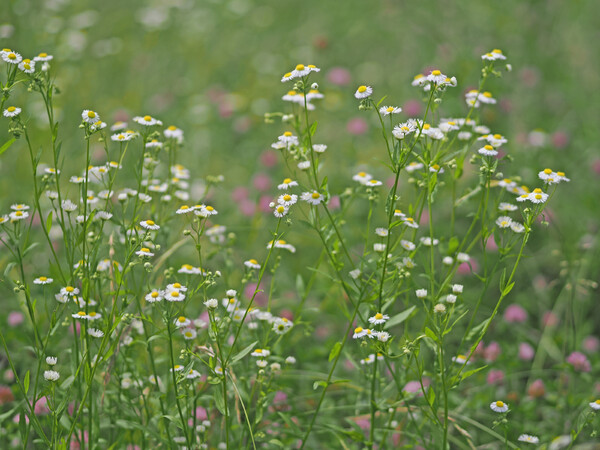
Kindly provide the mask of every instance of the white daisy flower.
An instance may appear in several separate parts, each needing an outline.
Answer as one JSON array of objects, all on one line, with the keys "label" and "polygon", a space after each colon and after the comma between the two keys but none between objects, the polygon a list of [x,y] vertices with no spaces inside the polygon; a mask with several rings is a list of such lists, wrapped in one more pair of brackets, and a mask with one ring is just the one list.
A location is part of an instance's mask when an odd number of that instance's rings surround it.
[{"label": "white daisy flower", "polygon": [[190,213],[194,211],[194,209],[189,207],[188,205],[182,205],[178,210],[177,208],[176,214],[185,214]]},{"label": "white daisy flower", "polygon": [[250,269],[260,270],[261,266],[256,259],[250,259],[246,261],[245,260],[244,265]]},{"label": "white daisy flower", "polygon": [[286,190],[291,187],[298,186],[298,183],[290,178],[285,178],[282,183],[278,185],[278,189],[281,190]]},{"label": "white daisy flower", "polygon": [[419,289],[415,291],[417,298],[422,299],[427,297],[428,291],[425,289]]},{"label": "white daisy flower", "polygon": [[167,285],[166,290],[167,291],[178,291],[185,292],[187,291],[187,287],[177,282],[175,283],[174,283]]},{"label": "white daisy flower", "polygon": [[287,215],[289,211],[289,208],[281,204],[280,204],[276,206],[273,212],[273,213],[275,217],[281,218]]},{"label": "white daisy flower", "polygon": [[384,116],[392,115],[394,114],[398,114],[402,112],[402,108],[401,107],[389,106],[381,106],[379,110],[380,114]]},{"label": "white daisy flower", "polygon": [[386,248],[386,244],[380,243],[376,243],[374,244],[373,245],[373,250],[376,252],[380,253],[385,252]]},{"label": "white daisy flower", "polygon": [[472,133],[467,131],[462,131],[458,133],[457,137],[458,139],[463,141],[470,140],[472,137]]},{"label": "white daisy flower", "polygon": [[163,143],[155,139],[152,139],[152,140],[148,142],[145,144],[145,148],[161,148],[163,147]]},{"label": "white daisy flower", "polygon": [[426,77],[428,82],[430,82],[437,85],[444,84],[448,78],[447,76],[443,74],[440,70],[434,70]]},{"label": "white daisy flower", "polygon": [[431,237],[421,237],[420,240],[421,244],[428,247],[438,245],[439,241],[439,240],[435,238],[432,241]]},{"label": "white daisy flower", "polygon": [[87,315],[87,319],[91,321],[98,320],[103,316],[99,313],[95,312],[89,312]]},{"label": "white daisy flower", "polygon": [[501,50],[497,49],[492,50],[492,51],[485,54],[481,56],[482,60],[494,61],[499,60],[505,60],[506,58],[503,54]]},{"label": "white daisy flower", "polygon": [[478,101],[482,103],[489,104],[496,104],[497,100],[493,98],[491,93],[487,91],[484,92],[479,94],[478,95]]},{"label": "white daisy flower", "polygon": [[478,148],[478,153],[485,156],[496,156],[498,153],[498,151],[494,149],[495,148],[491,145],[488,144],[483,147],[479,149]]},{"label": "white daisy flower", "polygon": [[508,228],[510,227],[512,223],[512,219],[510,217],[506,216],[501,216],[497,218],[496,223],[499,228]]},{"label": "white daisy flower", "polygon": [[383,184],[381,181],[373,179],[370,180],[363,184],[369,187],[378,187],[382,185]]},{"label": "white daisy flower", "polygon": [[180,302],[185,300],[185,295],[183,292],[176,290],[171,290],[166,292],[164,296],[165,300],[166,300],[170,302]]},{"label": "white daisy flower", "polygon": [[296,203],[298,199],[298,196],[294,194],[284,194],[279,196],[277,200],[278,204],[288,207]]},{"label": "white daisy flower", "polygon": [[533,203],[537,204],[546,202],[549,196],[540,189],[536,188],[534,191],[529,194],[527,199]]},{"label": "white daisy flower", "polygon": [[33,281],[34,284],[42,285],[49,284],[53,282],[53,279],[45,276],[42,276],[35,278]]},{"label": "white daisy flower", "polygon": [[403,219],[403,224],[409,227],[414,229],[418,229],[419,227],[419,226],[412,217],[406,217],[404,218]]},{"label": "white daisy flower", "polygon": [[78,288],[71,286],[68,286],[61,288],[60,293],[62,295],[69,296],[73,296],[78,295],[80,291]]},{"label": "white daisy flower", "polygon": [[447,121],[440,123],[439,128],[443,133],[448,133],[451,131],[456,131],[460,129],[460,126],[454,121],[449,120],[451,121]]},{"label": "white daisy flower", "polygon": [[385,315],[381,313],[378,312],[373,316],[368,319],[369,322],[374,325],[382,324],[389,320],[389,315]]},{"label": "white daisy flower", "polygon": [[433,164],[433,165],[429,167],[429,171],[433,173],[437,173],[440,174],[444,173],[444,168],[440,167],[441,166],[437,164]]},{"label": "white daisy flower", "polygon": [[367,335],[367,330],[362,328],[363,327],[358,327],[354,329],[353,339],[359,339]]},{"label": "white daisy flower", "polygon": [[406,240],[402,240],[401,239],[400,244],[404,249],[408,251],[412,251],[415,250],[416,247],[414,243],[410,241]]},{"label": "white daisy flower", "polygon": [[173,125],[171,125],[164,130],[163,133],[166,138],[170,138],[180,140],[184,139],[183,138],[183,130],[180,129]]},{"label": "white daisy flower", "polygon": [[287,333],[293,326],[293,322],[284,317],[278,317],[280,318],[276,318],[273,322],[273,326],[272,330],[277,334],[281,335]]},{"label": "white daisy flower", "polygon": [[459,284],[453,284],[451,287],[453,293],[455,294],[459,294],[463,292],[463,285]]},{"label": "white daisy flower", "polygon": [[375,232],[377,236],[383,237],[387,237],[389,233],[388,229],[386,228],[376,228]]},{"label": "white daisy flower", "polygon": [[51,356],[47,356],[45,360],[48,365],[53,366],[57,364],[57,357]]},{"label": "white daisy flower", "polygon": [[149,115],[144,115],[146,116],[137,116],[133,118],[133,121],[141,125],[148,126],[162,125],[162,122],[159,120],[154,118]]},{"label": "white daisy flower", "polygon": [[525,434],[521,434],[518,438],[518,441],[530,443],[534,444],[538,444],[539,443],[539,439],[537,436]]},{"label": "white daisy flower", "polygon": [[357,88],[357,89],[354,95],[356,99],[363,99],[368,97],[372,95],[373,91],[373,90],[371,86],[362,85]]},{"label": "white daisy flower", "polygon": [[397,125],[393,128],[392,133],[395,138],[401,140],[405,138],[407,136],[413,133],[416,129],[414,125],[412,125],[412,122],[406,122]]},{"label": "white daisy flower", "polygon": [[88,330],[87,331],[89,335],[96,338],[100,338],[104,337],[104,332],[101,330],[94,328],[88,328]]},{"label": "white daisy flower", "polygon": [[424,168],[424,166],[422,163],[414,162],[410,162],[405,168],[405,170],[409,173],[411,173],[417,170],[420,170]]},{"label": "white daisy flower", "polygon": [[458,364],[464,364],[466,363],[468,365],[472,362],[468,361],[467,362],[467,357],[459,354],[458,356],[452,357],[452,361]]},{"label": "white daisy flower", "polygon": [[454,304],[456,302],[457,298],[457,296],[453,294],[449,294],[445,296],[445,301],[450,304]]},{"label": "white daisy flower", "polygon": [[199,206],[195,206],[194,214],[201,217],[207,217],[218,214],[218,211],[213,207],[209,205],[201,205]]},{"label": "white daisy flower", "polygon": [[34,57],[34,61],[38,61],[47,62],[52,60],[53,59],[53,55],[48,54],[44,52],[42,52],[38,54],[38,55]]},{"label": "white daisy flower", "polygon": [[251,356],[263,358],[269,357],[271,353],[269,350],[263,349],[257,348],[259,349],[255,349],[251,354]]},{"label": "white daisy flower", "polygon": [[319,205],[324,199],[324,197],[319,193],[316,191],[312,191],[314,192],[305,192],[301,195],[301,199],[313,205]]},{"label": "white daisy flower", "polygon": [[412,82],[411,83],[412,86],[418,87],[422,87],[427,84],[427,78],[422,74],[419,74],[415,75]]},{"label": "white daisy flower", "polygon": [[154,221],[150,220],[144,220],[139,223],[142,227],[148,230],[156,230],[160,229],[160,226],[155,223]]},{"label": "white daisy flower", "polygon": [[190,325],[191,323],[191,321],[187,318],[184,316],[178,316],[174,321],[175,326],[178,328],[186,327]]},{"label": "white daisy flower", "polygon": [[600,399],[598,399],[593,402],[590,402],[589,405],[592,409],[596,410],[600,410]]},{"label": "white daisy flower", "polygon": [[323,144],[314,144],[313,147],[312,146],[314,152],[319,153],[324,153],[327,149],[327,145]]},{"label": "white daisy flower", "polygon": [[324,95],[316,89],[312,89],[306,94],[306,98],[307,102],[309,102],[315,99],[323,99],[324,97]]},{"label": "white daisy flower", "polygon": [[44,372],[44,378],[48,381],[53,381],[51,382],[57,381],[60,377],[60,376],[59,372],[52,370],[47,370],[45,371]]},{"label": "white daisy flower", "polygon": [[218,300],[213,298],[214,299],[208,299],[207,301],[203,302],[205,306],[209,309],[216,309],[218,306]]},{"label": "white daisy flower", "polygon": [[117,142],[125,142],[129,141],[135,137],[135,134],[124,132],[122,133],[118,133],[111,136],[111,140]]},{"label": "white daisy flower", "polygon": [[4,51],[0,52],[0,55],[5,62],[12,64],[18,64],[23,60],[22,56],[18,53],[7,49],[5,49],[9,51]]},{"label": "white daisy flower", "polygon": [[516,233],[522,233],[526,230],[525,229],[524,225],[518,222],[513,221],[510,226],[511,230]]},{"label": "white daisy flower", "polygon": [[95,111],[91,110],[83,110],[82,114],[81,115],[83,121],[91,125],[92,125],[100,120],[100,117]]},{"label": "white daisy flower", "polygon": [[21,112],[22,111],[21,108],[12,106],[6,108],[3,112],[4,117],[14,117],[18,116]]},{"label": "white daisy flower", "polygon": [[285,131],[282,135],[278,137],[278,142],[280,142],[287,145],[287,146],[292,145],[296,145],[296,147],[299,143],[297,136],[293,135],[293,133],[289,131]]},{"label": "white daisy flower", "polygon": [[360,172],[358,173],[352,177],[354,181],[356,181],[362,184],[365,184],[372,179],[371,175],[365,172]]},{"label": "white daisy flower", "polygon": [[400,217],[401,219],[405,219],[406,217],[406,215],[399,209],[395,209],[394,214],[395,217]]},{"label": "white daisy flower", "polygon": [[504,403],[504,402],[499,400],[499,401],[492,402],[489,407],[494,411],[500,413],[504,413],[508,411],[508,404]]},{"label": "white daisy flower", "polygon": [[[274,244],[275,248],[285,249],[291,252],[291,253],[295,253],[296,249],[293,245],[289,244],[284,240],[277,240]],[[273,241],[270,241],[267,245],[267,249],[270,249],[273,245]]]},{"label": "white daisy flower", "polygon": [[154,256],[154,253],[149,250],[151,249],[143,247],[145,248],[141,248],[140,250],[135,252],[136,255],[140,257],[150,257]]},{"label": "white daisy flower", "polygon": [[498,207],[499,211],[508,212],[512,211],[516,211],[518,208],[517,206],[510,203],[505,202],[501,202]]},{"label": "white daisy flower", "polygon": [[388,332],[384,331],[380,331],[375,333],[375,337],[381,342],[388,342],[391,337],[391,336]]},{"label": "white daisy flower", "polygon": [[182,365],[177,364],[172,368],[171,367],[170,372],[180,372],[184,370],[184,366]]}]

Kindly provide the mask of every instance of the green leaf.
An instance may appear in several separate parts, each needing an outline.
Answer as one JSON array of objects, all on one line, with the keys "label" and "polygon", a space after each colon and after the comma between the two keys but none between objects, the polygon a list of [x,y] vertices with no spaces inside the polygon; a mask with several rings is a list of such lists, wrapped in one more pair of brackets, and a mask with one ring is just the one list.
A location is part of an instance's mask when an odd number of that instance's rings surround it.
[{"label": "green leaf", "polygon": [[324,387],[325,388],[327,387],[327,383],[325,381],[321,380],[319,381],[315,381],[313,384],[313,390],[315,390],[320,386]]},{"label": "green leaf", "polygon": [[24,390],[26,395],[28,392],[29,387],[30,383],[30,373],[31,372],[27,371],[24,378]]},{"label": "green leaf", "polygon": [[457,237],[455,236],[453,236],[448,243],[448,254],[454,254],[456,250],[457,250],[459,245],[459,241]]},{"label": "green leaf", "polygon": [[3,145],[0,148],[0,155],[1,155],[17,140],[14,137],[8,141]]},{"label": "green leaf", "polygon": [[339,341],[335,343],[329,355],[328,361],[330,362],[338,356],[342,347],[342,342]]},{"label": "green leaf", "polygon": [[310,129],[310,135],[313,136],[314,136],[315,133],[317,128],[317,123],[316,121],[312,123]]},{"label": "green leaf", "polygon": [[48,215],[46,221],[46,230],[49,234],[52,226],[53,212],[52,210]]},{"label": "green leaf", "polygon": [[471,376],[484,369],[488,367],[486,364],[485,366],[479,367],[479,368],[468,371],[462,374],[461,379],[461,381]]},{"label": "green leaf", "polygon": [[232,358],[230,363],[232,364],[240,360],[241,359],[253,350],[254,346],[259,342],[255,341],[249,345],[240,352],[234,356]]},{"label": "green leaf", "polygon": [[225,415],[225,405],[224,401],[223,396],[219,389],[215,389],[214,396],[213,396],[215,403],[215,405],[219,411],[222,415]]},{"label": "green leaf", "polygon": [[65,390],[69,388],[75,379],[76,378],[72,375],[71,375],[63,381],[61,385],[61,389]]},{"label": "green leaf", "polygon": [[434,332],[435,331],[431,330],[428,326],[427,328],[426,326],[425,331],[426,336],[433,340],[435,342],[439,342],[439,340],[437,336]]},{"label": "green leaf", "polygon": [[509,294],[512,289],[514,286],[515,282],[513,282],[504,288],[502,295],[503,297]]},{"label": "green leaf", "polygon": [[488,318],[481,323],[475,327],[471,329],[471,330],[468,334],[466,340],[469,341],[483,330],[489,321],[490,319]]},{"label": "green leaf", "polygon": [[415,309],[417,307],[413,306],[408,309],[394,316],[384,324],[384,329],[388,329],[405,321],[412,313]]}]

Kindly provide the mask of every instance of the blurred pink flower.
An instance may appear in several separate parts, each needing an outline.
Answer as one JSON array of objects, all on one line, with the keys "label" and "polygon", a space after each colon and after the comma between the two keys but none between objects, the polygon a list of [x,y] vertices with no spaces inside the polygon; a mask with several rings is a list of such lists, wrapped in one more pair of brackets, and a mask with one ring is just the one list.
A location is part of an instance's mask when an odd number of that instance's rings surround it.
[{"label": "blurred pink flower", "polygon": [[420,101],[416,100],[407,100],[402,107],[404,113],[409,116],[411,117],[416,116],[420,116],[422,113],[422,105]]},{"label": "blurred pink flower", "polygon": [[264,195],[260,197],[259,202],[259,210],[262,212],[271,212],[272,210],[269,206],[269,205],[273,200],[270,196],[266,195]]},{"label": "blurred pink flower", "polygon": [[13,401],[14,400],[14,396],[12,390],[9,386],[1,385],[0,386],[0,406],[4,405]]},{"label": "blurred pink flower", "polygon": [[340,67],[334,67],[327,73],[327,78],[332,84],[340,86],[348,85],[351,81],[351,74],[346,68]]},{"label": "blurred pink flower", "polygon": [[492,385],[497,384],[501,384],[504,379],[504,372],[501,370],[490,370],[487,376],[487,384]]},{"label": "blurred pink flower", "polygon": [[521,323],[526,321],[528,317],[527,312],[520,305],[514,304],[510,304],[507,308],[504,313],[504,320],[509,323]]},{"label": "blurred pink flower", "polygon": [[268,149],[268,150],[263,151],[260,156],[260,160],[263,165],[264,166],[268,168],[274,167],[277,164],[278,160],[278,154],[276,151]]},{"label": "blurred pink flower", "polygon": [[34,412],[37,416],[38,415],[48,414],[50,411],[48,406],[48,402],[46,396],[39,398],[34,407]]},{"label": "blurred pink flower", "polygon": [[259,191],[263,192],[268,190],[271,186],[271,181],[270,177],[266,174],[262,173],[258,173],[260,174],[255,175],[253,179],[253,184],[255,188]]},{"label": "blurred pink flower", "polygon": [[569,143],[569,136],[566,132],[562,131],[556,131],[556,132],[552,134],[551,140],[554,147],[558,149],[562,149],[566,147]]},{"label": "blurred pink flower", "polygon": [[493,341],[485,348],[484,353],[484,359],[489,362],[492,362],[496,360],[501,353],[501,349],[499,344],[497,342]]},{"label": "blurred pink flower", "polygon": [[231,197],[234,202],[239,202],[248,198],[249,192],[248,188],[244,186],[237,186],[232,192]]},{"label": "blurred pink flower", "polygon": [[340,208],[340,200],[339,196],[332,196],[329,201],[328,206],[330,209],[335,210]]},{"label": "blurred pink flower", "polygon": [[[254,302],[256,306],[267,306],[268,298],[264,291],[259,291],[255,297]],[[250,283],[246,285],[244,290],[244,294],[246,298],[251,299],[253,294],[256,289],[257,285],[256,283]],[[268,286],[268,281],[265,279],[263,279],[264,284]],[[262,290],[262,285],[261,288]]]},{"label": "blurred pink flower", "polygon": [[598,159],[591,163],[592,172],[596,175],[600,175],[600,159]]},{"label": "blurred pink flower", "polygon": [[486,251],[491,252],[495,252],[497,251],[498,247],[493,237],[490,237],[486,242]]},{"label": "blurred pink flower", "polygon": [[12,327],[15,327],[21,324],[24,320],[24,316],[21,312],[17,311],[13,311],[9,313],[8,318],[8,325]]},{"label": "blurred pink flower", "polygon": [[541,379],[537,379],[529,386],[527,391],[529,396],[533,398],[539,398],[544,396],[545,394],[545,387],[544,383]]},{"label": "blurred pink flower", "polygon": [[587,336],[583,341],[583,347],[584,351],[586,351],[590,353],[594,353],[598,352],[599,349],[600,351],[600,340],[595,336]]},{"label": "blurred pink flower", "polygon": [[[417,396],[422,396],[423,394],[420,383],[418,380],[415,380],[407,382],[403,389],[403,391],[410,393],[417,393]],[[423,377],[422,380],[423,386],[427,391],[427,387],[431,384],[431,380],[427,377]]]},{"label": "blurred pink flower", "polygon": [[355,135],[359,135],[363,134],[367,131],[368,127],[367,121],[360,117],[356,117],[351,119],[347,123],[347,131],[351,134]]},{"label": "blurred pink flower", "polygon": [[472,256],[469,261],[470,262],[465,262],[460,264],[457,269],[457,273],[462,275],[466,275],[471,273],[472,272],[477,272],[479,268],[477,262]]},{"label": "blurred pink flower", "polygon": [[535,354],[535,351],[533,347],[527,343],[523,342],[519,344],[519,348],[518,355],[519,359],[526,361],[532,360]]},{"label": "blurred pink flower", "polygon": [[546,311],[548,312],[545,312],[542,319],[542,324],[543,322],[544,326],[550,327],[554,327],[558,325],[560,321],[559,317],[551,311]]},{"label": "blurred pink flower", "polygon": [[195,411],[196,419],[202,421],[202,420],[206,420],[209,417],[205,408],[201,406],[198,406]]},{"label": "blurred pink flower", "polygon": [[256,207],[255,203],[249,200],[242,200],[239,204],[240,212],[245,216],[249,217],[254,215],[256,211]]},{"label": "blurred pink flower", "polygon": [[573,352],[567,357],[566,362],[572,365],[575,370],[581,372],[591,372],[591,365],[585,354],[580,352],[576,351]]}]

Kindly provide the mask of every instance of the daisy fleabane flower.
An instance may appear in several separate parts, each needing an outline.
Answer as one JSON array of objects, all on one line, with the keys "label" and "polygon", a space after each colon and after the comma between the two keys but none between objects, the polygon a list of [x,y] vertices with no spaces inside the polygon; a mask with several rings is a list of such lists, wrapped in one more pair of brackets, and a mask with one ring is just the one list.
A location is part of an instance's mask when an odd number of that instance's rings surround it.
[{"label": "daisy fleabane flower", "polygon": [[492,61],[501,60],[506,60],[506,56],[504,55],[500,49],[495,49],[481,56],[482,60]]},{"label": "daisy fleabane flower", "polygon": [[146,116],[137,116],[132,119],[137,123],[141,125],[148,126],[162,125],[162,123],[160,120],[156,119],[149,115],[144,115]]},{"label": "daisy fleabane flower", "polygon": [[57,364],[57,357],[49,356],[45,358],[47,365],[53,366]]},{"label": "daisy fleabane flower", "polygon": [[83,121],[91,125],[95,124],[96,122],[100,121],[100,117],[95,111],[91,110],[83,110],[82,115],[81,113],[82,119]]},{"label": "daisy fleabane flower", "polygon": [[539,439],[537,436],[525,434],[521,434],[518,438],[518,441],[523,442],[531,443],[533,444],[537,444],[539,443]]},{"label": "daisy fleabane flower", "polygon": [[362,85],[357,88],[357,89],[354,95],[356,99],[363,99],[368,97],[372,95],[373,91],[372,86]]},{"label": "daisy fleabane flower", "polygon": [[379,110],[380,114],[384,116],[392,115],[394,114],[398,114],[402,112],[402,108],[401,107],[389,106],[381,106]]},{"label": "daisy fleabane flower", "polygon": [[502,401],[498,400],[498,401],[493,402],[490,404],[490,408],[494,411],[499,413],[503,413],[507,412],[509,407],[508,404],[507,404]]},{"label": "daisy fleabane flower", "polygon": [[140,222],[140,226],[141,226],[146,229],[151,230],[156,230],[160,229],[160,226],[155,223],[154,221],[150,220],[145,220]]},{"label": "daisy fleabane flower", "polygon": [[373,178],[370,174],[361,171],[352,177],[354,181],[356,181],[362,184],[365,184]]},{"label": "daisy fleabane flower", "polygon": [[600,399],[598,399],[593,402],[590,402],[589,405],[591,408],[597,411],[600,410]]},{"label": "daisy fleabane flower", "polygon": [[435,69],[437,70],[432,70],[428,76],[427,74],[427,81],[438,85],[444,83],[448,77],[441,72],[442,71]]},{"label": "daisy fleabane flower", "polygon": [[49,284],[53,282],[53,279],[45,276],[40,276],[33,280],[34,284],[39,284],[43,285],[45,284]]},{"label": "daisy fleabane flower", "polygon": [[494,149],[495,148],[491,145],[488,144],[478,150],[478,153],[485,156],[496,156],[498,153],[498,151]]},{"label": "daisy fleabane flower", "polygon": [[23,59],[21,55],[20,54],[9,49],[4,49],[0,54],[3,60],[8,63],[13,64],[19,64],[22,60]]},{"label": "daisy fleabane flower", "polygon": [[277,204],[279,205],[274,205],[274,209],[273,213],[275,217],[280,218],[281,218],[287,215],[290,209],[282,204]]},{"label": "daisy fleabane flower", "polygon": [[301,199],[313,205],[319,205],[324,199],[324,197],[319,193],[316,191],[312,191],[314,192],[305,192],[301,195]]},{"label": "daisy fleabane flower", "polygon": [[298,196],[294,194],[283,194],[285,195],[280,195],[277,200],[277,203],[286,207],[288,207],[296,203],[298,199]]},{"label": "daisy fleabane flower", "polygon": [[499,228],[508,228],[510,227],[512,223],[512,219],[510,217],[506,216],[501,216],[497,218],[496,223]]},{"label": "daisy fleabane flower", "polygon": [[363,327],[356,327],[354,331],[353,338],[354,339],[359,339],[367,335],[367,330],[362,328]]},{"label": "daisy fleabane flower", "polygon": [[296,186],[298,186],[298,182],[295,181],[290,178],[285,178],[282,183],[278,185],[278,189],[281,190],[286,190],[289,188]]},{"label": "daisy fleabane flower", "polygon": [[51,382],[57,381],[60,377],[60,373],[54,370],[47,370],[45,371],[44,372],[44,378],[48,381],[53,381]]},{"label": "daisy fleabane flower", "polygon": [[245,260],[244,265],[250,269],[260,270],[261,266],[256,259],[250,259],[246,261]]},{"label": "daisy fleabane flower", "polygon": [[369,323],[373,324],[374,325],[382,324],[389,320],[389,315],[385,315],[381,313],[378,312],[373,316],[368,319]]},{"label": "daisy fleabane flower", "polygon": [[3,112],[4,117],[9,117],[7,118],[19,116],[18,115],[22,112],[21,108],[13,106],[8,106]]},{"label": "daisy fleabane flower", "polygon": [[415,291],[416,297],[422,299],[427,297],[428,291],[425,289],[419,289]]}]

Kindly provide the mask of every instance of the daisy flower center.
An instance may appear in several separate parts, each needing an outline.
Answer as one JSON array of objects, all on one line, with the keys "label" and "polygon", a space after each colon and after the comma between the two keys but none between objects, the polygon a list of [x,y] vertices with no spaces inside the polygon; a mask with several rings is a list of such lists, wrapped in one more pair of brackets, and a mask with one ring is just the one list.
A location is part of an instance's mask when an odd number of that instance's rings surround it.
[{"label": "daisy flower center", "polygon": [[141,248],[141,251],[144,252],[149,252],[151,251],[147,248]]},{"label": "daisy flower center", "polygon": [[87,314],[83,311],[79,311],[77,314],[77,315],[82,317],[86,315]]},{"label": "daisy flower center", "polygon": [[172,298],[173,297],[177,297],[179,296],[179,292],[175,291],[171,293]]},{"label": "daisy flower center", "polygon": [[249,262],[253,264],[257,264],[257,260],[253,259],[250,259]]},{"label": "daisy flower center", "polygon": [[16,59],[16,54],[11,52],[11,53],[8,54],[8,58],[13,60]]},{"label": "daisy flower center", "polygon": [[173,131],[175,131],[177,128],[173,125],[172,125],[168,127],[168,130]]},{"label": "daisy flower center", "polygon": [[320,194],[316,192],[312,193],[311,197],[314,199],[318,199],[320,198]]},{"label": "daisy flower center", "polygon": [[299,64],[296,66],[296,70],[301,71],[305,69],[305,66],[303,64]]},{"label": "daisy flower center", "polygon": [[159,293],[155,291],[151,293],[151,297],[153,298],[157,298],[159,295]]},{"label": "daisy flower center", "polygon": [[285,207],[284,206],[280,206],[277,208],[277,212],[279,213],[283,213],[285,211]]},{"label": "daisy flower center", "polygon": [[491,96],[493,95],[489,92],[487,91],[482,94],[486,97],[489,98],[493,97]]},{"label": "daisy flower center", "polygon": [[433,70],[431,73],[432,75],[437,76],[441,75],[441,71],[439,70]]},{"label": "daisy flower center", "polygon": [[394,107],[389,107],[385,110],[388,112],[392,112],[394,109]]},{"label": "daisy flower center", "polygon": [[15,108],[17,107],[11,106],[7,108],[7,111],[9,112],[13,112],[17,109]]},{"label": "daisy flower center", "polygon": [[47,57],[47,53],[41,53],[37,56],[44,58]]},{"label": "daisy flower center", "polygon": [[292,181],[290,178],[287,178],[283,180],[283,183],[288,184]]},{"label": "daisy flower center", "polygon": [[292,133],[288,131],[287,131],[282,134],[286,137],[291,137],[292,135]]},{"label": "daisy flower center", "polygon": [[179,289],[182,287],[180,283],[174,283],[173,286],[174,288]]},{"label": "daisy flower center", "polygon": [[483,147],[487,150],[493,150],[493,147],[490,145],[486,145]]},{"label": "daisy flower center", "polygon": [[383,314],[379,313],[378,312],[375,316],[376,321],[377,320],[379,320],[383,319]]},{"label": "daisy flower center", "polygon": [[496,134],[492,136],[494,137],[492,138],[496,139],[500,139],[503,137],[499,134]]},{"label": "daisy flower center", "polygon": [[43,281],[47,281],[47,277],[43,276],[42,276],[38,278],[40,279],[38,280]]},{"label": "daisy flower center", "polygon": [[565,173],[563,172],[558,172],[556,173],[557,175],[563,177],[561,176],[565,176]]},{"label": "daisy flower center", "polygon": [[151,226],[155,225],[155,222],[151,220],[148,220],[146,221],[147,225]]},{"label": "daisy flower center", "polygon": [[74,291],[74,287],[70,286],[68,286],[64,289],[68,292],[72,292]]},{"label": "daisy flower center", "polygon": [[496,406],[502,408],[504,405],[505,404],[501,401],[496,401]]},{"label": "daisy flower center", "polygon": [[152,117],[148,115],[147,115],[143,117],[144,121],[147,121],[148,122],[152,120]]},{"label": "daisy flower center", "polygon": [[15,214],[15,215],[20,217],[21,216],[23,215],[22,211],[17,211]]},{"label": "daisy flower center", "polygon": [[355,333],[359,333],[363,331],[363,328],[362,327],[358,327],[354,329]]},{"label": "daisy flower center", "polygon": [[283,198],[285,201],[289,201],[293,198],[289,195],[287,194],[286,195],[285,194]]},{"label": "daisy flower center", "polygon": [[367,88],[365,85],[361,85],[360,87],[359,85],[358,91],[359,93],[363,93],[366,92]]},{"label": "daisy flower center", "polygon": [[178,318],[178,322],[180,323],[184,323],[186,320],[187,319],[183,316],[181,316]]},{"label": "daisy flower center", "polygon": [[431,128],[430,124],[424,124],[423,127],[424,130],[427,130]]},{"label": "daisy flower center", "polygon": [[207,206],[206,209],[208,211],[212,211],[215,209],[211,206]]},{"label": "daisy flower center", "polygon": [[90,118],[95,118],[96,116],[95,112],[91,111],[88,111],[87,116]]}]

